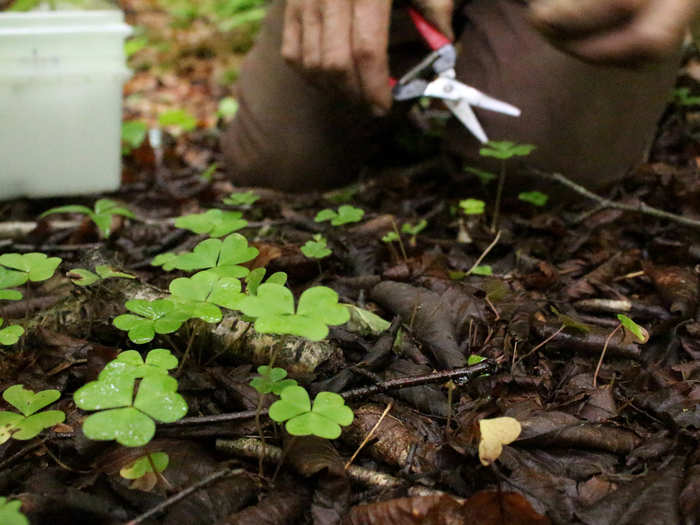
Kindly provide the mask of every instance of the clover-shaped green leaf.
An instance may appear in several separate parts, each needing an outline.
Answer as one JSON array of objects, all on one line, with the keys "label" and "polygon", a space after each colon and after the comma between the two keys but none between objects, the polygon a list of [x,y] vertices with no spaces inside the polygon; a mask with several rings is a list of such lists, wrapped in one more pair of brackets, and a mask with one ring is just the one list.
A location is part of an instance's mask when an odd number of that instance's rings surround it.
[{"label": "clover-shaped green leaf", "polygon": [[264,364],[257,369],[259,376],[252,379],[250,385],[254,388],[261,394],[273,393],[278,396],[286,387],[298,385],[295,379],[285,379],[287,375],[287,371],[277,367],[273,368]]},{"label": "clover-shaped green leaf", "polygon": [[93,284],[101,280],[112,278],[122,278],[135,279],[136,277],[130,274],[118,271],[106,265],[99,265],[95,267],[95,273],[85,269],[79,268],[72,269],[67,275],[72,281],[76,285],[85,287]]},{"label": "clover-shaped green leaf", "polygon": [[132,379],[141,378],[151,375],[167,375],[169,370],[176,368],[178,364],[178,360],[168,349],[153,349],[148,353],[145,362],[140,353],[134,350],[129,350],[121,352],[117,357],[106,365],[100,373],[98,379],[101,381],[105,380],[112,376],[118,376],[127,377]]},{"label": "clover-shaped green leaf", "polygon": [[332,254],[332,250],[327,247],[327,240],[320,234],[314,235],[312,240],[307,241],[301,248],[302,253],[309,258],[322,259]]},{"label": "clover-shaped green leaf", "polygon": [[60,397],[60,392],[56,390],[46,390],[36,393],[25,388],[21,384],[9,387],[3,394],[3,398],[11,405],[21,412],[21,414],[4,411],[0,411],[0,444],[5,442],[11,438],[19,440],[28,440],[33,438],[42,431],[64,421],[65,413],[59,410],[38,411],[54,402]]},{"label": "clover-shaped green leaf", "polygon": [[183,397],[177,393],[177,380],[165,374],[153,374],[145,376],[140,382],[138,391],[132,405],[133,392],[136,380],[127,375],[111,374],[106,377],[86,384],[75,393],[74,398],[77,407],[86,410],[104,410],[88,416],[83,423],[83,432],[88,438],[96,440],[115,440],[122,445],[131,447],[142,446],[149,442],[155,433],[155,420],[166,423],[175,421],[183,417],[187,411],[187,405]]},{"label": "clover-shaped green leaf", "polygon": [[133,313],[117,316],[113,322],[114,326],[121,330],[128,331],[128,336],[131,341],[137,344],[143,344],[151,341],[156,334],[168,334],[176,331],[192,316],[188,304],[180,303],[166,299],[158,299],[153,301],[141,300],[130,300],[125,303],[126,308]]},{"label": "clover-shaped green leaf", "polygon": [[364,210],[355,207],[350,205],[341,205],[336,212],[336,211],[330,209],[326,209],[319,211],[314,220],[317,222],[331,221],[332,226],[338,226],[350,223],[358,222],[364,217]]},{"label": "clover-shaped green leaf", "polygon": [[345,405],[345,401],[340,395],[330,392],[319,392],[316,397],[312,408],[308,393],[302,386],[291,386],[285,388],[280,394],[280,399],[271,405],[269,411],[270,418],[280,423],[286,421],[285,427],[290,434],[296,436],[313,435],[327,439],[335,439],[341,435],[341,426],[346,426],[352,423],[354,415],[351,409]]},{"label": "clover-shaped green leaf", "polygon": [[523,144],[519,144],[509,141],[491,141],[479,150],[480,155],[487,157],[493,157],[498,159],[505,160],[517,156],[528,156],[536,147],[533,145]]},{"label": "clover-shaped green leaf", "polygon": [[233,193],[222,201],[229,206],[249,206],[255,203],[260,197],[252,191],[243,192]]},{"label": "clover-shaped green leaf", "polygon": [[173,280],[170,284],[170,291],[174,299],[189,304],[193,316],[198,317],[206,322],[215,323],[220,321],[222,316],[219,306],[231,309],[236,309],[239,301],[245,296],[241,291],[241,283],[237,278],[229,277],[222,277],[209,270],[201,272],[189,278],[180,278]]},{"label": "clover-shaped green leaf", "polygon": [[248,274],[249,270],[239,264],[253,260],[259,253],[257,249],[248,245],[247,239],[240,234],[234,233],[222,240],[218,239],[208,239],[201,242],[194,248],[193,252],[187,252],[177,255],[173,258],[168,257],[163,264],[163,269],[178,269],[187,271],[202,270],[208,270],[214,272],[222,277],[232,277],[241,278]]},{"label": "clover-shaped green leaf", "polygon": [[529,192],[521,192],[518,196],[519,199],[525,202],[527,202],[536,206],[541,207],[545,206],[549,198],[549,196],[545,194],[538,191],[531,191]]},{"label": "clover-shaped green leaf", "polygon": [[474,275],[485,276],[492,276],[493,274],[493,270],[491,266],[489,265],[479,265],[472,268],[470,273]]},{"label": "clover-shaped green leaf", "polygon": [[127,208],[110,199],[99,199],[94,206],[94,211],[84,206],[78,205],[72,205],[62,206],[50,209],[40,215],[40,218],[53,214],[62,213],[79,213],[87,215],[96,225],[100,233],[104,238],[108,238],[111,232],[111,224],[113,215],[120,215],[129,218],[135,218],[135,215]]},{"label": "clover-shaped green leaf", "polygon": [[[267,270],[263,267],[252,270],[245,278],[246,286],[246,293],[250,295],[257,295],[257,291],[260,284],[262,283]],[[287,281],[287,274],[284,272],[276,272],[270,275],[266,281],[268,283],[277,284],[284,286]]]},{"label": "clover-shaped green leaf", "polygon": [[175,221],[175,226],[179,228],[186,229],[198,234],[207,234],[211,237],[215,238],[222,237],[243,228],[247,226],[248,222],[242,218],[242,213],[235,211],[226,211],[219,209],[211,209],[203,213],[194,214],[178,217]]},{"label": "clover-shaped green leaf", "polygon": [[23,298],[22,292],[10,289],[15,287],[20,286],[26,283],[28,279],[28,274],[24,272],[11,270],[0,266],[0,300],[19,300]]},{"label": "clover-shaped green leaf", "polygon": [[15,344],[24,333],[24,328],[18,325],[11,325],[1,328],[4,322],[5,321],[0,317],[0,344],[8,346]]},{"label": "clover-shaped green leaf", "polygon": [[260,333],[289,334],[300,336],[311,340],[318,341],[324,339],[328,334],[328,325],[342,325],[349,320],[349,312],[345,306],[338,304],[338,297],[335,291],[329,288],[321,286],[310,288],[303,292],[299,300],[296,314],[294,310],[294,299],[290,290],[283,286],[270,283],[266,283],[259,286],[257,296],[248,296],[239,302],[239,308],[245,315],[255,318],[255,330]]},{"label": "clover-shaped green leaf", "polygon": [[175,267],[175,262],[178,258],[177,254],[171,252],[168,252],[157,255],[152,261],[151,264],[153,266],[162,266],[165,271],[172,271]]},{"label": "clover-shaped green leaf", "polygon": [[485,202],[481,200],[470,198],[460,200],[459,205],[463,213],[467,215],[476,215],[483,214],[485,207]]},{"label": "clover-shaped green leaf", "polygon": [[131,464],[121,469],[120,474],[123,478],[132,480],[140,478],[148,473],[153,472],[154,465],[157,473],[163,472],[169,464],[169,457],[167,453],[163,452],[155,452],[138,459]]},{"label": "clover-shaped green leaf", "polygon": [[22,505],[21,501],[17,500],[8,500],[4,497],[0,497],[0,522],[4,525],[29,525],[29,521],[23,513],[21,513],[20,509]]},{"label": "clover-shaped green leaf", "polygon": [[49,257],[43,253],[35,252],[22,254],[16,253],[7,253],[0,256],[0,266],[3,266],[24,273],[29,281],[36,282],[47,280],[53,276],[56,269],[62,261],[59,257]]}]

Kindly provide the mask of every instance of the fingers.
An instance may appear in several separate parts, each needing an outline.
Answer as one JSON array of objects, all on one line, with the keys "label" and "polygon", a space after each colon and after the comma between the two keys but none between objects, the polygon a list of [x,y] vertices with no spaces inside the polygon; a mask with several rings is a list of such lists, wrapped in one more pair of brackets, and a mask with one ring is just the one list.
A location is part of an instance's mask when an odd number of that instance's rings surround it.
[{"label": "fingers", "polygon": [[313,71],[321,69],[322,65],[321,59],[323,23],[321,6],[317,0],[304,0],[304,3],[301,16],[302,38],[301,49],[302,47],[302,63],[304,68],[309,71]]},{"label": "fingers", "polygon": [[454,36],[452,26],[452,19],[454,8],[454,4],[453,0],[413,0],[413,4],[417,7],[426,19],[431,23],[450,40],[454,40]]},{"label": "fingers", "polygon": [[376,113],[386,112],[391,108],[392,98],[389,82],[388,47],[390,17],[391,13],[391,0],[355,0],[353,6],[352,47],[353,51],[353,60],[359,81],[361,91],[367,100],[373,107]]},{"label": "fingers", "polygon": [[301,39],[302,35],[302,14],[303,0],[287,0],[285,7],[282,40],[281,54],[287,61],[293,64],[297,64],[301,63],[302,55]]},{"label": "fingers", "polygon": [[361,98],[360,83],[353,63],[352,46],[352,25],[353,7],[352,2],[345,0],[328,0],[323,3],[322,16],[324,23],[321,52],[323,68],[327,71],[331,81],[336,82],[341,90],[345,91],[355,99]]}]

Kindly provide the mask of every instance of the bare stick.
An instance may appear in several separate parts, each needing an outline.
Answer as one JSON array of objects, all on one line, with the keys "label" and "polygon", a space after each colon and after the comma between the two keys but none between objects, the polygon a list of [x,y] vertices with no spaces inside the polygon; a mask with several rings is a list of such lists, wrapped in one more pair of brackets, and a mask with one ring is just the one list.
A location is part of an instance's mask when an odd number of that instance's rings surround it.
[{"label": "bare stick", "polygon": [[152,516],[165,510],[194,492],[213,482],[223,478],[244,472],[243,468],[233,470],[229,468],[215,472],[181,491],[130,521],[125,523],[125,525],[137,525]]},{"label": "bare stick", "polygon": [[584,187],[572,181],[560,173],[549,173],[539,170],[531,168],[530,171],[538,176],[546,179],[555,181],[596,202],[603,208],[611,208],[625,211],[636,212],[672,221],[693,228],[700,229],[700,221],[692,219],[656,208],[650,206],[640,201],[638,205],[633,205],[616,202],[600,196],[590,191]]},{"label": "bare stick", "polygon": [[393,402],[389,402],[387,406],[378,420],[371,430],[368,433],[362,442],[345,465],[344,469],[347,470],[351,465],[354,460],[365,445],[367,444],[381,424],[383,420],[391,409],[393,405]]}]

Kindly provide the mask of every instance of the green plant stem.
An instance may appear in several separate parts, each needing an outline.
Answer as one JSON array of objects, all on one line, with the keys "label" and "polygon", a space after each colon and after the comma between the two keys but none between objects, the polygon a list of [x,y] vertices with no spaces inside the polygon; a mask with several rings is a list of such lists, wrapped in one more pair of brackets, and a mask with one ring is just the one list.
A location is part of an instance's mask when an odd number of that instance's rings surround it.
[{"label": "green plant stem", "polygon": [[283,448],[279,463],[278,463],[272,478],[272,484],[275,481],[287,456],[289,451],[297,440],[297,436],[292,436],[291,438]]},{"label": "green plant stem", "polygon": [[492,233],[496,231],[498,227],[500,218],[500,210],[503,190],[506,177],[506,161],[502,159],[501,165],[498,184],[496,197],[494,207],[494,211],[492,219],[491,228]]}]

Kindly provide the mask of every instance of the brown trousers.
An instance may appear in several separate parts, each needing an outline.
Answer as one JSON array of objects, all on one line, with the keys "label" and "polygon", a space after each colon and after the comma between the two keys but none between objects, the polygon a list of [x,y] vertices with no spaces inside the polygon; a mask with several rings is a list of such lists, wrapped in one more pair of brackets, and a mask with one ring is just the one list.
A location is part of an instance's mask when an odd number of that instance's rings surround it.
[{"label": "brown trousers", "polygon": [[[527,161],[543,169],[560,172],[592,187],[600,186],[618,179],[640,159],[651,139],[675,79],[679,57],[640,71],[589,65],[556,50],[528,25],[525,6],[513,0],[470,0],[456,15],[461,31],[457,38],[459,55],[456,68],[458,79],[522,109],[520,119],[483,111],[476,112],[491,140],[509,140],[538,146]],[[316,86],[286,64],[280,54],[284,1],[274,1],[257,42],[243,65],[238,85],[240,110],[223,138],[223,149],[233,181],[242,186],[270,186],[295,192],[350,183],[373,150],[378,134],[387,133],[390,119],[373,118],[369,111]],[[399,21],[392,21],[390,56],[395,75],[417,62],[428,51],[418,46],[406,46],[407,34],[414,38],[412,29]],[[455,118],[449,121],[445,142],[447,149],[465,158],[478,159],[478,143]]]}]

